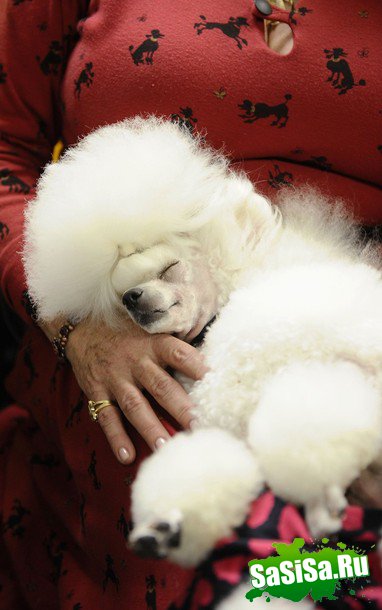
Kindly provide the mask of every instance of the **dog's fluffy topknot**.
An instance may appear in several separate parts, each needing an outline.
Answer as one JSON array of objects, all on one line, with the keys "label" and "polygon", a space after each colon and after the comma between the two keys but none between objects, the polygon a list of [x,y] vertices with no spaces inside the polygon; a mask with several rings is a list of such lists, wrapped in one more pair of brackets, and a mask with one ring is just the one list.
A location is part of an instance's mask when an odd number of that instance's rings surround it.
[{"label": "dog's fluffy topknot", "polygon": [[[201,143],[201,138],[194,138],[186,130],[164,119],[137,117],[99,129],[82,139],[77,146],[68,149],[59,162],[47,166],[38,184],[36,197],[26,211],[24,262],[30,294],[38,309],[39,317],[49,320],[61,313],[77,320],[89,315],[107,317],[118,299],[110,283],[111,272],[119,257],[162,240],[166,235],[185,232],[191,234],[216,222],[217,228],[208,232],[210,236],[229,231],[234,252],[235,216],[255,198],[255,212],[260,224],[272,217],[269,205],[262,197],[254,195],[251,182],[243,175],[231,172],[226,158]],[[237,239],[243,240],[240,230],[237,226]]]}]

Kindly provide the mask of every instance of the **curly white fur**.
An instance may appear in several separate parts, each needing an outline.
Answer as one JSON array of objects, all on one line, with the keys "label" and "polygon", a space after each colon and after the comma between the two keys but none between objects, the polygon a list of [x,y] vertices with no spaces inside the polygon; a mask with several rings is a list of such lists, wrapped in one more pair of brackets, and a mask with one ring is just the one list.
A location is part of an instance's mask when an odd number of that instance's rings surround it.
[{"label": "curly white fur", "polygon": [[305,198],[285,203],[283,209],[284,228],[270,248],[262,266],[245,275],[246,286],[236,290],[207,334],[203,349],[209,371],[202,380],[194,385],[191,392],[200,426],[221,426],[249,443],[257,456],[267,482],[275,492],[284,498],[306,507],[307,520],[313,535],[329,534],[340,527],[340,515],[346,505],[345,490],[364,468],[375,460],[382,450],[382,291],[381,271],[373,266],[374,256],[371,246],[363,247],[355,240],[354,226],[339,207],[329,212],[307,197],[305,191]]},{"label": "curly white fur", "polygon": [[27,209],[25,230],[24,263],[30,294],[37,306],[40,318],[48,320],[62,314],[78,321],[88,316],[101,317],[111,324],[116,324],[116,313],[121,310],[120,296],[113,283],[113,272],[123,260],[135,252],[185,233],[196,239],[208,257],[218,284],[222,303],[228,296],[233,277],[247,264],[248,243],[258,240],[264,226],[274,227],[275,213],[265,198],[255,192],[246,175],[232,172],[226,159],[171,122],[152,117],[145,119],[138,117],[99,129],[87,136],[75,147],[68,149],[58,163],[48,165],[38,183],[37,196]]},{"label": "curly white fur", "polygon": [[249,449],[241,442],[223,430],[213,428],[192,433],[179,433],[157,453],[144,461],[133,487],[132,515],[135,526],[130,541],[133,545],[135,540],[154,531],[157,524],[161,522],[171,522],[174,514],[181,530],[181,545],[171,550],[171,560],[185,566],[197,565],[206,556],[217,541],[224,536],[228,536],[234,527],[238,527],[243,522],[250,502],[263,488],[263,479],[256,460]]}]

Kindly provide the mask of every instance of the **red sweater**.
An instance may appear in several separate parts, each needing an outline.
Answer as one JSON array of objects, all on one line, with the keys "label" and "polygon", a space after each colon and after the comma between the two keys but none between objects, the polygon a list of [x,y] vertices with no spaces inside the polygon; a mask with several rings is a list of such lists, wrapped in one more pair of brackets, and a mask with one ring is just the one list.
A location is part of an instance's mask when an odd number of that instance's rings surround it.
[{"label": "red sweater", "polygon": [[[137,467],[118,466],[99,428],[93,426],[85,412],[85,401],[69,367],[57,365],[51,347],[40,330],[31,323],[20,256],[24,205],[58,137],[68,145],[98,126],[142,113],[153,113],[182,119],[192,131],[203,131],[209,144],[221,149],[243,165],[259,189],[267,193],[308,182],[333,195],[345,198],[364,224],[382,223],[382,84],[380,79],[382,6],[379,0],[336,2],[329,0],[298,2],[291,13],[275,9],[269,18],[290,23],[295,43],[290,55],[282,56],[269,49],[263,39],[263,16],[250,0],[199,0],[195,2],[90,0],[52,0],[3,0],[0,9],[0,250],[1,288],[8,302],[27,325],[20,353],[7,387],[17,403],[28,410],[2,413],[0,436],[7,449],[2,452],[0,508],[3,515],[5,551],[24,600],[11,607],[12,580],[3,579],[3,608],[37,608],[52,609],[145,608],[162,610],[185,589],[193,574],[163,564],[143,562],[127,553],[124,546],[129,520],[129,487]],[[288,537],[308,534],[296,510],[272,499],[261,514],[264,522],[277,511],[276,529],[263,538]],[[131,430],[138,452],[138,463],[148,450]],[[259,554],[270,552],[269,541],[254,546]],[[212,592],[206,587],[203,594],[211,601]]]},{"label": "red sweater", "polygon": [[0,140],[1,149],[0,168],[1,222],[5,224],[1,254],[1,286],[21,316],[20,295],[23,284],[23,274],[18,254],[25,192],[32,189],[42,166],[49,160],[53,143],[60,135],[68,145],[97,126],[141,113],[181,116],[191,128],[206,131],[208,142],[242,162],[261,190],[272,191],[284,183],[300,184],[307,181],[349,201],[364,222],[382,222],[382,128],[381,35],[382,9],[379,0],[368,0],[361,5],[355,0],[344,3],[330,0],[310,1],[291,15],[284,11],[275,11],[270,18],[287,20],[293,29],[294,47],[289,56],[281,56],[268,48],[263,39],[263,21],[250,0],[212,2],[208,0],[184,3],[146,1],[121,3],[116,0],[92,0],[87,11],[87,0],[3,0],[0,12]]}]

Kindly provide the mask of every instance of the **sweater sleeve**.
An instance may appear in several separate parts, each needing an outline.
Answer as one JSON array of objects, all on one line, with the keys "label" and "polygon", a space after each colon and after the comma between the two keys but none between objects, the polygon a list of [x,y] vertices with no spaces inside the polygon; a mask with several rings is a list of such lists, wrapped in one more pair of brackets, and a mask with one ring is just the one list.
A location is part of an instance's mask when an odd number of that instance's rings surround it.
[{"label": "sweater sleeve", "polygon": [[7,303],[27,323],[31,322],[27,298],[25,277],[21,257],[24,211],[27,200],[33,197],[36,182],[45,164],[50,160],[53,146],[60,136],[60,86],[68,57],[76,41],[78,21],[86,15],[87,0],[2,0],[0,8],[0,286]]}]

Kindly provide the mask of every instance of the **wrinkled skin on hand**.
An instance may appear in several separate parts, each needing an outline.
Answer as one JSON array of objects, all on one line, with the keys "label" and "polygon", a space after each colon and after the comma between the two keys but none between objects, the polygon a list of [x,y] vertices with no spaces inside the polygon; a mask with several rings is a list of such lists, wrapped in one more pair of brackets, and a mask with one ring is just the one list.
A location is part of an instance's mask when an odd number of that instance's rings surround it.
[{"label": "wrinkled skin on hand", "polygon": [[104,324],[85,320],[77,325],[69,337],[66,353],[78,382],[88,399],[95,400],[114,400],[119,406],[108,406],[100,411],[98,420],[117,459],[122,463],[131,463],[135,458],[135,449],[122,423],[123,416],[136,428],[152,450],[159,448],[170,436],[153,411],[149,403],[142,393],[143,388],[185,428],[189,427],[191,419],[190,410],[192,404],[184,389],[165,369],[169,367],[195,380],[200,379],[207,370],[203,363],[203,358],[196,349],[177,338],[163,334],[150,335],[128,319],[123,331],[112,330]]}]

